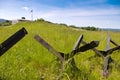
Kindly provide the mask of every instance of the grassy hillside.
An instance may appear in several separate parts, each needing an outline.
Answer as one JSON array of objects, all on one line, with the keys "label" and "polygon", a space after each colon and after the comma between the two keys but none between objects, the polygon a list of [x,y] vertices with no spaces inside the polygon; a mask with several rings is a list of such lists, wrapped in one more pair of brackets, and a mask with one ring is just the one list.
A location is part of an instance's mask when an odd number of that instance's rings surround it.
[{"label": "grassy hillside", "polygon": [[[16,24],[11,26],[5,27],[0,27],[0,44],[10,36],[23,27],[25,27],[28,32],[28,35],[26,36],[3,55],[0,58],[0,80],[56,80],[56,79],[58,75],[59,64],[58,61],[54,60],[57,58],[52,54],[40,44],[33,38],[35,34],[38,34],[39,35],[54,47],[58,51],[67,53],[71,51],[74,45],[80,34],[83,34],[84,36],[83,40],[89,42],[93,40],[98,40],[100,41],[100,45],[96,48],[104,51],[105,47],[108,33],[115,42],[120,43],[120,37],[119,39],[120,33],[115,32],[111,32],[99,31],[98,32],[92,31],[78,30],[74,28],[67,27],[63,25],[64,26],[61,25],[38,21],[34,22],[24,22]],[[120,66],[117,65],[120,64],[120,56],[119,51],[116,51],[111,55],[114,60],[115,60],[116,64],[111,64],[112,68],[110,71],[109,77],[107,79],[103,79],[102,74],[103,65],[103,61],[102,58],[98,57],[93,57],[93,58],[89,60],[88,58],[95,55],[96,54],[92,51],[90,50],[75,56],[75,61],[77,66],[80,70],[80,71],[73,73],[77,76],[73,77],[71,77],[72,73],[71,71],[67,70],[63,73],[63,80],[110,80],[116,80],[120,79]],[[112,43],[111,46],[113,46]]]}]

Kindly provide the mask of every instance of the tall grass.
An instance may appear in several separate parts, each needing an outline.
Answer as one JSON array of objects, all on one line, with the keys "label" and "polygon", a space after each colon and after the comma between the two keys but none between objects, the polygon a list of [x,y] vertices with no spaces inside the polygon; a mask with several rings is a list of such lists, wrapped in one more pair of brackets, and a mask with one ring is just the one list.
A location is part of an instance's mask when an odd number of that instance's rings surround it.
[{"label": "tall grass", "polygon": [[[105,47],[108,33],[109,34],[110,34],[112,39],[116,42],[119,43],[120,43],[120,38],[119,40],[120,33],[114,32],[113,32],[97,31],[99,32],[91,31],[77,30],[73,28],[63,26],[55,24],[53,24],[45,22],[39,22],[35,21],[37,22],[24,22],[20,23],[7,27],[0,27],[0,43],[1,43],[10,36],[18,30],[23,27],[25,27],[28,32],[28,35],[26,36],[9,50],[3,55],[0,58],[0,79],[3,80],[56,80],[58,76],[59,67],[59,63],[56,59],[56,57],[52,54],[35,40],[33,38],[35,34],[38,34],[39,35],[49,43],[57,50],[61,52],[67,53],[71,51],[76,41],[80,34],[83,34],[84,36],[83,40],[89,42],[93,40],[98,40],[100,41],[100,45],[96,48],[104,51]],[[95,55],[96,54],[92,51],[90,50],[73,57],[75,58],[76,66],[80,69],[77,71],[71,71],[70,67],[67,68],[63,73],[63,80],[103,80],[102,73],[103,66],[103,62],[102,58],[98,57],[94,57],[90,59],[89,60],[90,57]],[[119,67],[120,61],[120,56],[119,51],[116,51],[111,55],[114,60],[115,60],[116,64],[111,64],[112,68],[110,72],[111,72],[108,78],[104,79],[105,80],[117,80],[120,78],[119,73],[120,75],[120,65]],[[113,46],[112,43],[111,46]],[[74,78],[73,76],[74,73]]]}]

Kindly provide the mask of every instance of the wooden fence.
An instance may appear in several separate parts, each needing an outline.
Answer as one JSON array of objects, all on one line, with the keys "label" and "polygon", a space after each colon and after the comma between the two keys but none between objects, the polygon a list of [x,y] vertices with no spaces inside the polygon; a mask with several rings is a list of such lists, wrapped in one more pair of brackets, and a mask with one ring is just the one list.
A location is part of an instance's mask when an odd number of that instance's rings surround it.
[{"label": "wooden fence", "polygon": [[[99,45],[99,41],[92,41],[89,43],[85,42],[83,39],[83,35],[80,35],[77,41],[74,46],[72,51],[66,54],[67,53],[61,52],[60,52],[54,49],[52,46],[39,36],[37,35],[36,35],[33,37],[47,49],[57,57],[59,58],[60,64],[60,70],[61,70],[60,72],[64,71],[63,70],[63,65],[64,61],[68,61],[69,63],[65,65],[71,64],[69,65],[71,65],[75,68],[77,68],[74,60],[74,56],[77,54],[79,54],[86,51],[91,49],[92,50],[99,56],[103,59],[104,62],[103,67],[103,76],[106,77],[107,77],[109,72],[108,73],[109,65],[110,63],[114,61],[111,57],[110,55],[116,50],[120,49],[120,45],[119,45],[112,40],[108,34],[108,38],[105,50],[98,50],[94,47],[97,47]],[[114,44],[115,46],[114,48],[110,48],[110,43]],[[79,45],[82,43],[84,45],[80,47]]]},{"label": "wooden fence", "polygon": [[[92,41],[89,43],[85,42],[83,39],[83,35],[80,35],[73,48],[70,52],[66,53],[62,52],[60,52],[55,49],[41,37],[39,35],[35,35],[34,38],[47,49],[59,59],[60,65],[60,71],[58,79],[60,79],[61,75],[61,74],[65,68],[65,66],[67,66],[71,65],[72,67],[77,69],[78,71],[78,69],[75,63],[74,57],[77,53],[77,55],[88,50],[93,50],[98,56],[102,58],[104,62],[103,67],[103,73],[102,73],[104,77],[107,77],[109,73],[109,65],[110,63],[114,63],[114,61],[111,57],[111,54],[115,51],[119,49],[120,49],[120,45],[118,44],[110,38],[110,35],[108,35],[106,46],[107,47],[103,50],[99,50],[94,47],[97,47],[99,45],[99,41]],[[2,43],[0,45],[0,56],[2,55],[8,50],[15,44],[24,37],[27,33],[26,29],[24,28],[22,28]],[[114,45],[116,46],[112,48],[111,49],[110,45],[111,42]],[[66,62],[68,63],[64,65],[65,62]],[[83,44],[81,47],[80,44]]]}]

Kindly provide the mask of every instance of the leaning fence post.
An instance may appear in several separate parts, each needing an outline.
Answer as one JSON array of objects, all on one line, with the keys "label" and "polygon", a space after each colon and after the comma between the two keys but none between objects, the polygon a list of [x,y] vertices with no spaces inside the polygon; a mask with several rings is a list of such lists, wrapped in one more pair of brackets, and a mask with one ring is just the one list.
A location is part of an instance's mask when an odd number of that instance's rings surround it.
[{"label": "leaning fence post", "polygon": [[14,45],[20,40],[27,34],[27,32],[25,28],[23,28],[21,29],[15,33],[2,43],[0,45],[0,56],[1,56]]},{"label": "leaning fence post", "polygon": [[[60,54],[58,51],[57,51],[49,44],[43,39],[39,36],[37,35],[35,35],[34,38],[46,48],[53,54],[59,58],[61,63],[62,63],[64,59]],[[62,68],[62,65],[61,66]]]},{"label": "leaning fence post", "polygon": [[79,48],[79,46],[83,38],[83,35],[80,35],[78,39],[73,48],[74,51],[76,49]]},{"label": "leaning fence post", "polygon": [[[73,50],[78,49],[81,42],[83,38],[83,35],[80,35],[78,39],[73,48]],[[71,61],[72,66],[75,66],[75,62],[73,57]],[[74,54],[75,53],[71,53],[70,56]]]},{"label": "leaning fence post", "polygon": [[[109,72],[108,73],[109,61],[111,58],[111,57],[112,56],[108,55],[104,57],[104,62],[103,75],[104,76],[106,77],[107,76]],[[109,50],[110,48],[110,41],[111,39],[109,34],[108,37],[106,47],[105,51]]]}]

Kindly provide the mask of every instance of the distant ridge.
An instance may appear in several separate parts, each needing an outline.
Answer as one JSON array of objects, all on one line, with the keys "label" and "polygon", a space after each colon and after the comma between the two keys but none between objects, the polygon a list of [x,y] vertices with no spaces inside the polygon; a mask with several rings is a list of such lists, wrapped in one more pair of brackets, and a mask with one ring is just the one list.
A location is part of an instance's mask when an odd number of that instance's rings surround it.
[{"label": "distant ridge", "polygon": [[0,23],[5,22],[7,20],[3,19],[0,19]]},{"label": "distant ridge", "polygon": [[116,29],[108,28],[104,28],[101,30],[108,31],[120,32],[120,29]]}]

